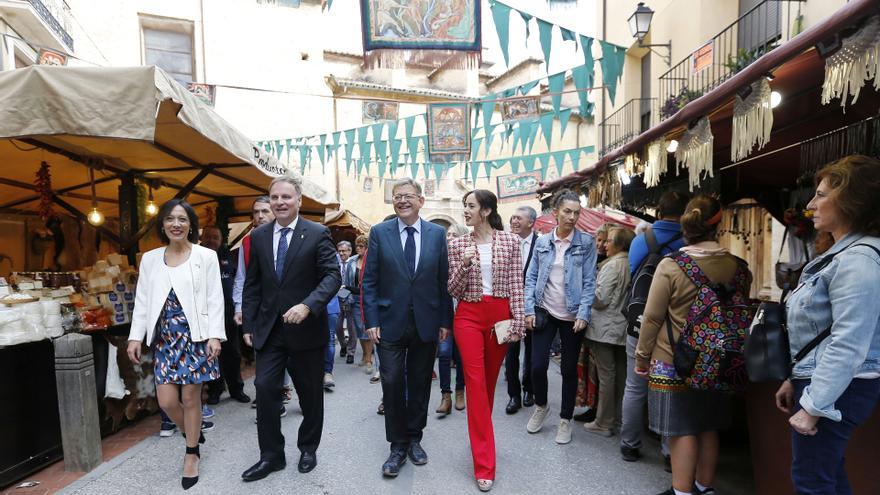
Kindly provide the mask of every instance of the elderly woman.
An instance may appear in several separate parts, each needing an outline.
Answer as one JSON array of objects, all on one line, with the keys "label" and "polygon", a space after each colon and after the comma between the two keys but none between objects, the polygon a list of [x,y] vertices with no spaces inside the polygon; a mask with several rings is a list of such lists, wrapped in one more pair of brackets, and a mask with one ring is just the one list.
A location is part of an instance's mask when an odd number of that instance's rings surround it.
[{"label": "elderly woman", "polygon": [[794,366],[791,379],[783,383],[776,395],[777,407],[791,416],[789,422],[792,428],[792,482],[798,494],[851,494],[844,463],[844,453],[854,429],[870,417],[880,399],[880,307],[877,303],[880,282],[880,160],[854,154],[833,163],[818,172],[816,194],[807,206],[817,231],[830,233],[835,241],[831,248],[805,266],[799,284],[786,302],[791,355],[795,355],[815,339],[820,343]]},{"label": "elderly woman", "polygon": [[181,485],[186,491],[198,482],[200,456],[199,445],[205,441],[201,433],[202,417],[201,393],[203,383],[220,378],[219,359],[222,341],[226,341],[224,321],[224,301],[218,257],[213,250],[198,245],[199,235],[198,216],[190,205],[178,198],[163,204],[158,215],[157,233],[165,246],[146,252],[141,260],[127,353],[132,362],[140,363],[143,342],[150,346],[154,357],[157,397],[161,408],[175,424],[184,426],[186,447]]},{"label": "elderly woman", "polygon": [[593,305],[593,318],[587,328],[586,338],[598,372],[599,392],[597,414],[594,422],[584,423],[584,430],[602,436],[612,436],[614,427],[619,429],[621,422],[621,408],[626,376],[626,358],[625,345],[627,320],[622,311],[630,279],[628,251],[635,234],[628,229],[617,227],[610,230],[605,244],[607,257],[597,276],[595,297]]}]

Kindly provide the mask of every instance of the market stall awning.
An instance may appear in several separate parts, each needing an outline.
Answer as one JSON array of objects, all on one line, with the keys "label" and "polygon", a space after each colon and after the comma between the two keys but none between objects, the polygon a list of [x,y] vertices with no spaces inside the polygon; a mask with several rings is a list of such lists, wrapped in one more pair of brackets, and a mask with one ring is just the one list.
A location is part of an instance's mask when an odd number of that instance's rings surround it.
[{"label": "market stall awning", "polygon": [[[185,191],[191,204],[206,204],[224,197],[233,198],[235,212],[249,212],[253,198],[264,194],[271,178],[287,172],[285,167],[216,114],[211,108],[155,67],[103,68],[33,66],[0,73],[0,212],[34,211],[39,201],[32,184],[42,161],[50,165],[53,192],[63,203],[81,212],[87,212],[91,205],[88,175],[88,167],[95,169],[96,193],[102,211],[109,217],[118,216],[117,197],[118,177],[130,172],[140,179],[153,179],[163,186],[154,194],[157,204]],[[338,206],[337,199],[309,179],[303,179],[303,211],[305,215],[322,221],[325,208]]]},{"label": "market stall awning", "polygon": [[341,211],[328,212],[323,224],[329,228],[337,227],[338,228],[351,228],[356,230],[361,234],[368,234],[370,230],[371,225],[353,213],[349,210],[339,210]]},{"label": "market stall awning", "polygon": [[[724,177],[737,192],[726,199],[733,201],[744,194],[739,184],[752,184],[767,194],[764,199],[777,196],[781,188],[793,187],[798,177],[798,143],[804,140],[876,114],[877,95],[865,87],[857,105],[847,107],[845,115],[837,102],[824,106],[820,104],[825,61],[815,48],[817,44],[827,43],[858,24],[864,17],[878,13],[877,0],[853,0],[831,15],[761,57],[713,89],[686,105],[674,115],[645,131],[627,143],[607,154],[591,166],[541,186],[537,193],[546,194],[568,187],[577,187],[604,172],[613,164],[623,163],[628,156],[643,153],[650,144],[662,138],[676,138],[703,117],[709,117],[715,139],[714,166],[716,173],[737,167]],[[774,76],[771,87],[786,95],[786,102],[775,111],[772,135],[766,147],[738,163],[731,163],[730,154],[733,102],[737,92],[770,74]],[[674,174],[674,163],[671,157],[667,176]],[[644,201],[651,201],[646,194],[639,194]]]},{"label": "market stall awning", "polygon": [[[582,208],[576,226],[579,230],[594,234],[604,223],[614,223],[632,229],[640,222],[639,218],[630,215],[613,209],[604,209]],[[534,229],[542,234],[550,232],[557,224],[556,220],[552,214],[544,214],[537,219],[534,225]]]}]

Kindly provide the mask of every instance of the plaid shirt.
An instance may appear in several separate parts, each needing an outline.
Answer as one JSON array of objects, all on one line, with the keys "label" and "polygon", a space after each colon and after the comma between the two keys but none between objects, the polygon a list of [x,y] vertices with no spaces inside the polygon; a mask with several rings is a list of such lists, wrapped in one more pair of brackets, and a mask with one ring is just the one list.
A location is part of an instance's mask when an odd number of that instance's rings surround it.
[{"label": "plaid shirt", "polygon": [[[511,233],[496,230],[493,234],[492,251],[492,289],[494,297],[509,299],[512,321],[511,332],[521,337],[525,335],[524,310],[524,288],[519,237]],[[462,260],[465,247],[476,246],[475,237],[471,234],[452,239],[449,244],[449,272],[448,289],[451,296],[459,300],[471,302],[480,302],[483,295],[480,268],[479,251],[477,250],[469,266],[464,266]]]}]

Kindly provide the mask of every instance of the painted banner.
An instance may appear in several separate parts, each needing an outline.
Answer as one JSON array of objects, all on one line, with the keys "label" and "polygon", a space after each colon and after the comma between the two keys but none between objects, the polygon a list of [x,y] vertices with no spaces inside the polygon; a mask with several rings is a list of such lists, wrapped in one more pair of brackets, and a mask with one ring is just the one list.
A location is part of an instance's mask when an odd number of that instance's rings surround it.
[{"label": "painted banner", "polygon": [[692,74],[695,74],[712,66],[713,60],[714,44],[713,40],[711,40],[700,47],[693,53],[692,62]]},{"label": "painted banner", "polygon": [[[437,103],[428,105],[427,119],[428,137],[428,150],[432,162],[442,162],[454,159],[449,155],[454,155],[457,159],[466,160],[470,152],[471,140],[471,132],[469,118],[470,114],[468,103]],[[436,155],[440,155],[436,161]]]},{"label": "painted banner", "polygon": [[525,119],[536,119],[539,115],[540,97],[526,97],[522,98],[515,98],[502,101],[502,117],[503,123],[509,123]]},{"label": "painted banner", "polygon": [[436,192],[436,181],[433,179],[426,179],[423,183],[423,191],[425,197],[434,197]]},{"label": "painted banner", "polygon": [[204,103],[213,108],[215,101],[216,87],[213,85],[201,83],[191,82],[187,84],[187,90],[200,99]]},{"label": "painted banner", "polygon": [[533,196],[535,195],[541,181],[541,170],[521,173],[497,177],[497,187],[499,200],[503,202],[518,200],[525,196]]},{"label": "painted banner", "polygon": [[68,58],[65,54],[51,50],[41,49],[38,56],[37,65],[43,65],[66,66]]},{"label": "painted banner", "polygon": [[399,102],[392,102],[369,100],[363,101],[362,112],[362,123],[367,124],[389,121],[397,121],[399,113]]},{"label": "painted banner", "polygon": [[481,51],[481,0],[448,0],[441,2],[434,0],[361,0],[362,30],[365,59],[369,66],[388,67],[403,67],[407,61],[449,66],[446,62],[458,52],[468,52],[460,64],[453,61],[453,68],[465,68],[479,63]]}]

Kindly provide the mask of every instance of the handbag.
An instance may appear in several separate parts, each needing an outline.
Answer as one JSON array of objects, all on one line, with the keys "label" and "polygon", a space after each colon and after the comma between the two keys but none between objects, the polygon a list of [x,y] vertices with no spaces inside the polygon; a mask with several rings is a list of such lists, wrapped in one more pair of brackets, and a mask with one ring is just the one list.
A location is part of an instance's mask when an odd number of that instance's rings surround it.
[{"label": "handbag", "polygon": [[506,343],[511,330],[512,323],[512,319],[507,319],[495,323],[494,328],[493,328],[498,344],[504,344]]},{"label": "handbag", "polygon": [[[804,242],[804,252],[808,259],[804,262],[782,262],[778,261],[775,265],[775,277],[777,286],[782,290],[789,291],[796,287],[799,281],[803,269],[809,261],[809,252],[806,242]],[[789,229],[786,227],[783,238],[777,258],[781,256],[788,234]]]}]

